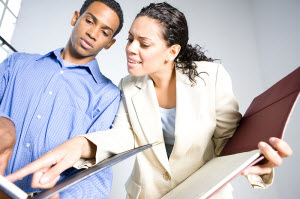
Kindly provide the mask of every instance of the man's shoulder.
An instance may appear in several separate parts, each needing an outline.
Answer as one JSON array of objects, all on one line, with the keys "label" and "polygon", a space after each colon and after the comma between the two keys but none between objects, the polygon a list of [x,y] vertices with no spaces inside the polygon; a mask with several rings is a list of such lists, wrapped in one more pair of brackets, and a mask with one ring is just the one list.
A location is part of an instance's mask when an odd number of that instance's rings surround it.
[{"label": "man's shoulder", "polygon": [[120,89],[107,77],[102,74],[101,75],[101,82],[98,82],[97,86],[95,87],[99,88],[97,90],[101,93],[103,93],[100,95],[111,95],[115,96],[120,95]]},{"label": "man's shoulder", "polygon": [[40,58],[41,57],[43,56],[39,54],[34,53],[36,54],[21,52],[16,52],[9,56],[9,59],[15,62],[19,61],[23,61],[23,62],[25,61],[36,60]]}]

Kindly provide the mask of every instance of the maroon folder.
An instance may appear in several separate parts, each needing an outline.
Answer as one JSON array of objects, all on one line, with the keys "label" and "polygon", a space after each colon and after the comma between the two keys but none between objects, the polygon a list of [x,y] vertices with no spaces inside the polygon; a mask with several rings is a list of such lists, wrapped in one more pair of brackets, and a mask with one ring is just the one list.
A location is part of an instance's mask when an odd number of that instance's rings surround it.
[{"label": "maroon folder", "polygon": [[290,115],[299,95],[300,87],[300,66],[297,69],[278,82],[263,93],[255,98],[254,99],[244,115],[237,130],[221,152],[220,156],[222,156],[251,151],[257,149],[259,141],[264,141],[268,143],[269,138],[272,137],[282,138],[284,134],[284,131]]}]

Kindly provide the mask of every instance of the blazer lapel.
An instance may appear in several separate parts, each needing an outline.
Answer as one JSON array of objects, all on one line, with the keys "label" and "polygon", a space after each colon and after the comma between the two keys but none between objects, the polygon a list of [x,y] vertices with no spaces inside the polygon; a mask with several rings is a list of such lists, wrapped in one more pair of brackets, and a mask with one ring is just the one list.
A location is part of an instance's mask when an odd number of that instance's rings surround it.
[{"label": "blazer lapel", "polygon": [[200,112],[203,108],[201,100],[202,100],[201,95],[206,88],[205,83],[198,78],[197,84],[190,81],[187,75],[182,73],[181,70],[176,70],[176,108],[175,131],[175,141],[172,153],[170,159],[172,158],[172,154],[182,155],[184,156],[189,149],[193,142],[195,142],[195,137],[193,134],[198,131],[196,130],[201,128],[199,121],[204,121],[200,119],[203,117]]},{"label": "blazer lapel", "polygon": [[[139,78],[136,82],[136,86],[140,88],[140,91],[136,95],[132,97],[132,102],[134,106],[138,119],[145,135],[149,143],[153,143],[159,141],[164,143],[164,140],[162,130],[161,117],[158,103],[157,98],[154,87],[153,82],[149,76],[145,76]],[[154,152],[158,159],[168,172],[170,172],[170,168],[168,160],[166,153],[165,144],[160,144],[152,148]]]}]

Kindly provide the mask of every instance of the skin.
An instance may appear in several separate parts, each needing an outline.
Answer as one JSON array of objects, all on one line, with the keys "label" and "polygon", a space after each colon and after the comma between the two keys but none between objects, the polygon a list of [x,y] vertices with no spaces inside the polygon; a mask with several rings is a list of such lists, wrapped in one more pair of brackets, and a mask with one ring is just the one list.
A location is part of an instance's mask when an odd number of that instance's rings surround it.
[{"label": "skin", "polygon": [[[137,18],[133,23],[129,31],[128,42],[126,48],[128,71],[132,76],[141,76],[148,75],[152,78],[160,107],[169,109],[176,107],[176,78],[174,64],[174,60],[180,51],[180,45],[175,45],[168,47],[162,35],[161,26],[158,22],[146,16],[142,16]],[[143,25],[148,23],[148,26]]]},{"label": "skin", "polygon": [[93,2],[84,13],[80,16],[79,12],[76,10],[71,21],[71,25],[74,26],[71,36],[65,48],[61,54],[63,59],[72,63],[81,64],[85,64],[93,60],[96,56],[103,48],[108,49],[117,41],[113,37],[113,36],[119,25],[119,20],[118,16],[114,11],[104,4],[100,2]]},{"label": "skin", "polygon": [[[128,69],[129,73],[135,76],[140,76],[148,74],[153,79],[159,105],[164,108],[172,108],[176,106],[176,75],[174,67],[174,61],[180,50],[180,45],[175,45],[168,47],[162,37],[160,24],[154,20],[147,17],[138,17],[133,23],[129,32],[128,43],[126,47],[127,61]],[[34,172],[33,182],[34,186],[38,187],[49,188],[56,183],[55,179],[59,174],[73,165],[81,158],[94,158],[96,154],[96,146],[83,137],[75,137],[62,144],[41,157],[36,161],[26,166],[22,169],[6,177],[11,181],[15,181]],[[282,162],[282,158],[292,155],[292,150],[286,142],[277,138],[270,138],[270,142],[274,148],[278,151],[278,153],[267,143],[261,142],[257,145],[267,160],[264,164],[251,167],[242,174],[256,174],[260,175],[270,173],[274,167],[279,166]]]},{"label": "skin", "polygon": [[[74,26],[71,36],[64,50],[62,50],[61,55],[64,60],[77,64],[85,64],[93,60],[96,56],[103,48],[107,50],[117,41],[113,37],[115,32],[119,26],[119,17],[111,8],[100,2],[93,2],[81,16],[76,10],[71,21],[71,25]],[[14,124],[8,119],[0,117],[0,138],[1,142],[0,149],[0,174],[3,175],[12,153],[16,138]],[[53,179],[55,180],[43,186],[37,186],[36,179],[49,169],[44,168],[39,172],[37,172],[34,176],[32,183],[32,188],[42,188],[53,187],[59,179],[59,174]],[[61,161],[70,167],[73,165],[68,164],[68,155],[64,156],[58,156],[56,160],[51,160],[51,164],[54,164],[63,159],[63,161]],[[89,146],[87,139],[85,142],[90,150],[87,150],[88,153],[93,153],[90,151],[95,150],[93,146]],[[74,152],[75,157],[79,157],[84,154]],[[59,194],[58,194],[50,198],[53,199],[59,198]]]},{"label": "skin", "polygon": [[6,118],[2,117],[0,117],[0,138],[1,142],[0,149],[0,175],[4,175],[5,169],[6,171],[7,164],[13,152],[13,148],[16,140],[16,134],[15,127],[12,121]]}]

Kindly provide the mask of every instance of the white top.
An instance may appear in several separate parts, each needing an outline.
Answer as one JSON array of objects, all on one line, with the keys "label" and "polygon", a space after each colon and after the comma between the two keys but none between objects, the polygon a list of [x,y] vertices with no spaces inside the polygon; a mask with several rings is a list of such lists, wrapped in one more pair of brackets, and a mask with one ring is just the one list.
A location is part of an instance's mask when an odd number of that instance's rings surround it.
[{"label": "white top", "polygon": [[166,147],[166,149],[168,157],[170,157],[174,145],[175,137],[175,121],[176,111],[176,107],[171,109],[165,109],[160,107],[160,109],[162,125],[163,134]]}]

